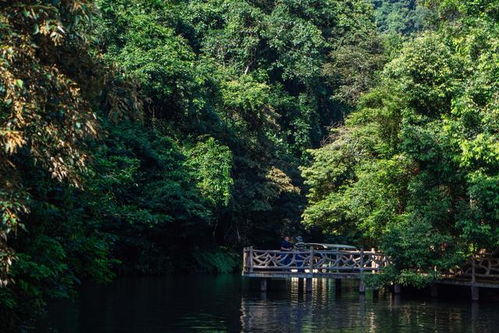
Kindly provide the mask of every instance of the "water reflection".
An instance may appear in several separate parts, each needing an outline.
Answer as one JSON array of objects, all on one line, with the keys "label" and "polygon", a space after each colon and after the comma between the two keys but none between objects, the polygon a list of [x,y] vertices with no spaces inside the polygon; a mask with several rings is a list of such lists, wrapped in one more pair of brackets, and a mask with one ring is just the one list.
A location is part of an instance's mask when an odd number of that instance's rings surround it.
[{"label": "water reflection", "polygon": [[393,297],[390,293],[382,291],[376,296],[370,290],[364,296],[358,293],[358,281],[344,281],[340,292],[336,290],[334,280],[314,279],[312,293],[306,293],[302,282],[297,279],[289,281],[271,281],[268,293],[260,293],[257,281],[243,280],[237,276],[182,276],[163,278],[142,278],[122,279],[108,286],[88,285],[83,288],[78,302],[59,302],[51,305],[48,317],[38,325],[37,331],[44,332],[242,332],[408,332],[469,332],[478,333],[497,332],[499,325],[499,306],[495,303],[470,304],[466,299],[451,302],[428,298],[415,299],[405,295]]},{"label": "water reflection", "polygon": [[302,283],[296,279],[289,282],[289,293],[287,298],[285,293],[270,293],[263,297],[258,298],[252,297],[251,293],[241,296],[241,332],[394,332],[497,332],[496,328],[499,323],[499,308],[494,304],[482,305],[483,309],[479,309],[479,303],[470,304],[463,300],[454,303],[423,300],[417,301],[405,300],[399,295],[394,296],[382,291],[376,294],[368,291],[367,295],[358,294],[355,282],[343,282],[342,294],[335,291],[333,280],[313,280],[313,293],[304,293]]}]

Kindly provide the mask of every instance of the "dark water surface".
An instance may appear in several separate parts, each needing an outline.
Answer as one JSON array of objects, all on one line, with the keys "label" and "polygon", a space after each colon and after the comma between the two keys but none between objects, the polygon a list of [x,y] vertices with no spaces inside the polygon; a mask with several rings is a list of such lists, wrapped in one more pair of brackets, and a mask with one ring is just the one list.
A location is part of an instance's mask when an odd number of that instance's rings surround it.
[{"label": "dark water surface", "polygon": [[394,297],[389,292],[381,292],[377,298],[369,292],[364,296],[358,295],[356,281],[344,282],[340,294],[335,291],[333,280],[314,280],[312,294],[304,294],[298,287],[298,281],[272,281],[266,294],[258,291],[255,281],[245,281],[241,277],[232,275],[212,276],[192,275],[156,278],[133,278],[121,279],[109,285],[85,285],[77,302],[59,302],[51,304],[47,318],[38,327],[39,332],[152,332],[357,332],[379,332],[383,333],[412,332],[499,332],[499,303],[492,301],[472,304],[466,298],[433,300],[427,297],[414,295],[405,295]]}]

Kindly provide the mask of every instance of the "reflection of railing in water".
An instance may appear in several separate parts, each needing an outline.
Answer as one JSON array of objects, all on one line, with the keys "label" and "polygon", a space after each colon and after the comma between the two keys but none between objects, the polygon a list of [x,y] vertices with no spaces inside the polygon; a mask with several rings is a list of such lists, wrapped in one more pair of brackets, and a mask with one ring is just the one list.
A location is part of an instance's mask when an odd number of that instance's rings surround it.
[{"label": "reflection of railing in water", "polygon": [[[433,302],[413,302],[407,298],[401,298],[397,295],[393,296],[383,291],[376,297],[369,295],[355,295],[356,281],[344,281],[343,290],[339,294],[335,288],[335,282],[330,279],[313,279],[313,293],[305,294],[299,292],[301,279],[291,278],[286,282],[280,281],[282,287],[285,283],[288,288],[284,291],[279,287],[274,295],[249,291],[241,297],[240,312],[241,332],[316,332],[329,331],[376,332],[395,332],[404,328],[416,331],[471,331],[475,325],[480,325],[480,332],[496,332],[493,328],[479,320],[478,303],[474,303],[469,307],[457,305],[451,306],[447,303]],[[485,317],[489,324],[495,321],[492,317]]]},{"label": "reflection of railing in water", "polygon": [[250,247],[244,249],[243,276],[260,275],[264,273],[271,275],[273,273],[295,275],[303,275],[303,274],[323,276],[329,274],[338,276],[344,274],[351,276],[365,272],[378,272],[384,267],[388,266],[388,259],[382,254],[376,251],[350,250],[316,250],[312,249],[304,251],[257,250]]},{"label": "reflection of railing in water", "polygon": [[[334,281],[329,279],[313,279],[313,292],[309,294],[304,293],[300,291],[303,287],[303,279],[293,278],[289,278],[286,282],[282,281],[289,288],[284,293],[282,288],[278,288],[277,296],[272,297],[268,297],[267,293],[253,294],[249,297],[245,296],[241,297],[241,314],[240,318],[241,326],[241,332],[299,332],[311,326],[311,321],[315,311],[328,307],[337,299],[337,295],[334,291]],[[354,287],[353,283],[350,287]]]}]

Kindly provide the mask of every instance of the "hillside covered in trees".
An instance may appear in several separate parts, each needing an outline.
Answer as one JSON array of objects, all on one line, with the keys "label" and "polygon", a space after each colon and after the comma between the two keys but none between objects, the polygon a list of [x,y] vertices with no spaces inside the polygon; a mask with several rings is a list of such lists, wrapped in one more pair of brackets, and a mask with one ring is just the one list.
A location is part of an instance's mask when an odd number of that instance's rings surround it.
[{"label": "hillside covered in trees", "polygon": [[394,265],[377,283],[395,281],[420,285],[481,249],[494,250],[499,247],[498,57],[498,3],[492,0],[456,1],[282,0],[206,0],[202,1],[112,0],[24,0],[0,3],[0,328],[12,327],[43,310],[47,299],[72,296],[82,280],[109,281],[119,275],[154,275],[180,271],[230,272],[238,268],[241,246],[275,247],[282,233],[379,247],[394,259]]},{"label": "hillside covered in trees", "polygon": [[328,232],[345,236],[353,242],[378,246],[393,259],[393,264],[383,278],[405,284],[419,284],[431,281],[450,268],[461,263],[481,250],[496,251],[499,247],[499,201],[498,73],[498,43],[497,4],[482,2],[475,4],[446,4],[438,8],[438,17],[448,19],[434,31],[426,31],[404,44],[397,56],[386,64],[375,87],[361,98],[355,111],[346,117],[345,124],[332,129],[325,146],[312,151],[313,163],[302,170],[305,182],[310,188],[307,196],[310,202],[303,214],[305,225],[319,225]]}]

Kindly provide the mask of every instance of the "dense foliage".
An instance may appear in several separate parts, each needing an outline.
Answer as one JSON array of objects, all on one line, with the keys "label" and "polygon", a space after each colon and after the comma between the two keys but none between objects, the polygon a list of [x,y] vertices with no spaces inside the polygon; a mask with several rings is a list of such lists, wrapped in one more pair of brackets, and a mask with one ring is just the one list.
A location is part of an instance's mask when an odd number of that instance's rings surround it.
[{"label": "dense foliage", "polygon": [[0,30],[1,45],[0,62],[0,118],[1,123],[0,132],[0,170],[2,174],[0,181],[0,213],[2,220],[0,227],[0,285],[7,283],[5,275],[14,256],[6,242],[8,234],[17,232],[18,228],[25,226],[18,216],[28,211],[29,207],[26,201],[29,195],[24,188],[19,169],[21,164],[36,163],[58,180],[67,180],[79,186],[79,174],[85,166],[86,157],[82,139],[89,134],[96,134],[94,116],[84,95],[92,92],[86,87],[80,86],[78,80],[82,70],[86,70],[84,52],[80,66],[69,69],[70,64],[64,57],[69,48],[82,49],[84,42],[78,39],[74,26],[75,21],[85,16],[86,4],[69,3],[48,9],[40,4],[31,4],[27,1],[13,4],[1,3]]},{"label": "dense foliage", "polygon": [[386,1],[380,0],[371,0],[372,3],[375,9],[376,24],[380,32],[386,34],[391,34],[395,33],[405,35],[420,31],[430,24],[428,17],[432,15],[432,11],[415,0],[390,0]]},{"label": "dense foliage", "polygon": [[427,1],[423,5],[414,1],[322,0],[57,0],[0,1],[0,304],[0,330],[7,330],[34,316],[50,298],[72,296],[82,280],[110,281],[115,275],[158,274],[181,270],[231,272],[239,265],[238,249],[248,244],[275,248],[281,234],[311,233],[367,246],[380,246],[395,262],[384,278],[409,283],[421,282],[421,273],[437,274],[482,249],[492,250],[498,247],[497,36],[497,4],[493,1]]},{"label": "dense foliage", "polygon": [[385,66],[379,84],[368,94],[363,97],[357,110],[348,117],[345,126],[333,128],[329,141],[323,148],[311,151],[314,163],[303,169],[306,184],[310,186],[309,204],[304,214],[305,224],[320,225],[331,233],[349,234],[350,238],[366,245],[380,246],[393,260],[393,265],[384,278],[407,284],[419,284],[464,261],[468,256],[481,250],[494,251],[499,247],[499,209],[498,74],[498,47],[497,2],[487,1],[469,3],[449,1],[439,8],[439,15],[445,20],[436,31],[429,31],[404,44],[398,56]]},{"label": "dense foliage", "polygon": [[1,69],[0,94],[0,166],[2,174],[0,186],[0,254],[1,276],[0,303],[3,328],[34,315],[48,298],[72,295],[81,280],[109,281],[115,274],[159,274],[176,270],[232,271],[240,262],[234,251],[244,245],[275,246],[282,232],[302,232],[300,217],[305,201],[299,166],[308,159],[304,151],[319,146],[331,123],[340,121],[375,80],[374,72],[384,64],[382,41],[377,35],[371,6],[362,0],[292,1],[231,0],[187,1],[124,0],[68,1],[25,0],[0,3]]}]

